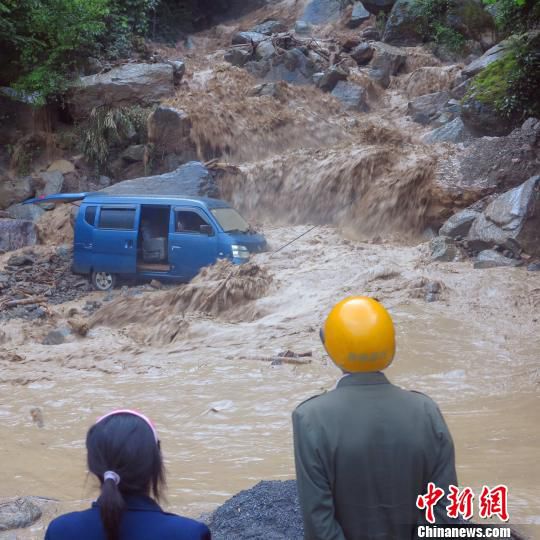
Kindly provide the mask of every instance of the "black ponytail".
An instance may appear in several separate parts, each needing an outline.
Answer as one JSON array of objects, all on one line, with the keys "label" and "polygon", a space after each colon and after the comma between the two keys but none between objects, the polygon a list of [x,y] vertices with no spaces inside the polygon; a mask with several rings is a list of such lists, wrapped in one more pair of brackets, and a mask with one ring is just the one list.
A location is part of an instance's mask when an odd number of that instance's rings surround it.
[{"label": "black ponytail", "polygon": [[125,508],[125,502],[121,492],[115,481],[109,478],[102,483],[101,489],[101,493],[98,504],[99,504],[101,518],[103,523],[106,535],[108,540],[119,540],[120,525],[122,514]]},{"label": "black ponytail", "polygon": [[[142,419],[134,414],[119,413],[105,418],[90,428],[86,438],[88,468],[101,482],[101,494],[97,501],[107,540],[120,540],[122,515],[126,507],[125,497],[132,495],[151,495],[158,501],[165,483],[165,474],[160,447],[150,426]],[[104,476],[107,471],[114,473],[109,475]]]}]

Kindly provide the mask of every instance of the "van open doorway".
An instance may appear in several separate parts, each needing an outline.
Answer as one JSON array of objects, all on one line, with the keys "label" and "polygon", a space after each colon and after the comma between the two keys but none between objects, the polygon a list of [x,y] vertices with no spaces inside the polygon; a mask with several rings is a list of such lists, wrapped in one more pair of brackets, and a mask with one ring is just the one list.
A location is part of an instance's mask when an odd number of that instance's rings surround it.
[{"label": "van open doorway", "polygon": [[137,270],[142,271],[147,271],[168,272],[170,268],[168,257],[168,236],[170,213],[171,206],[142,205],[138,237],[137,266]]}]

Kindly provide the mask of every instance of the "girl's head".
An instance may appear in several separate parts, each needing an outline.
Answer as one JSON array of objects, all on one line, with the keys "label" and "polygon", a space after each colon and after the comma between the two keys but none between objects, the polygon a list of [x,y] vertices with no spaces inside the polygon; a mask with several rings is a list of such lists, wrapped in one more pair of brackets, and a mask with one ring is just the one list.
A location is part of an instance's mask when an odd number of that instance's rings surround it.
[{"label": "girl's head", "polygon": [[108,540],[117,540],[122,512],[125,506],[124,496],[132,494],[152,495],[159,500],[165,481],[165,475],[159,440],[152,424],[145,416],[137,412],[128,410],[118,410],[101,417],[89,430],[86,439],[88,468],[101,482],[101,493],[98,503]]}]

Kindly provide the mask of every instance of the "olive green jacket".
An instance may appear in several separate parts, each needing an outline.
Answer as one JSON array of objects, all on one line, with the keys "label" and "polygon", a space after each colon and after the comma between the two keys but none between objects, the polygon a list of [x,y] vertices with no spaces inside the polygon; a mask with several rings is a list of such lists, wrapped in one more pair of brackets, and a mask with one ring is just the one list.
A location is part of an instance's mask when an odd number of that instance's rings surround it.
[{"label": "olive green jacket", "polygon": [[[294,448],[299,499],[303,515],[306,540],[404,540],[414,538],[416,525],[423,522],[424,512],[416,508],[417,496],[426,492],[428,482],[433,482],[447,493],[449,484],[457,485],[453,441],[436,403],[424,394],[404,390],[390,383],[382,372],[350,374],[341,379],[335,389],[301,403],[293,413]],[[451,522],[446,516],[445,507],[448,503],[445,495],[435,509],[436,523]]]}]

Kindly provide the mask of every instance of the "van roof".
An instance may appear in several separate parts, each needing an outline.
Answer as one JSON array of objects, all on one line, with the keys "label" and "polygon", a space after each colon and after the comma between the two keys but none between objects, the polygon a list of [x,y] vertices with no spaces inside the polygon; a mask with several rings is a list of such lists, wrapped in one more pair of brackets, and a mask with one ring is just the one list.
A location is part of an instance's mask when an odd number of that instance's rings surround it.
[{"label": "van roof", "polygon": [[98,204],[109,203],[115,204],[128,203],[149,204],[165,204],[170,205],[185,204],[189,204],[201,207],[216,208],[227,208],[231,206],[223,200],[206,197],[154,194],[135,195],[121,194],[111,194],[104,192],[83,192],[81,193],[64,193],[38,197],[26,201],[22,204],[38,204],[44,202],[57,202],[55,203],[81,201]]},{"label": "van roof", "polygon": [[157,194],[129,195],[112,194],[96,192],[97,193],[88,193],[84,199],[85,203],[109,203],[136,202],[140,204],[155,204],[159,202],[172,205],[189,203],[198,206],[205,206],[211,208],[222,208],[231,206],[223,200],[206,197],[184,196],[162,195]]}]

